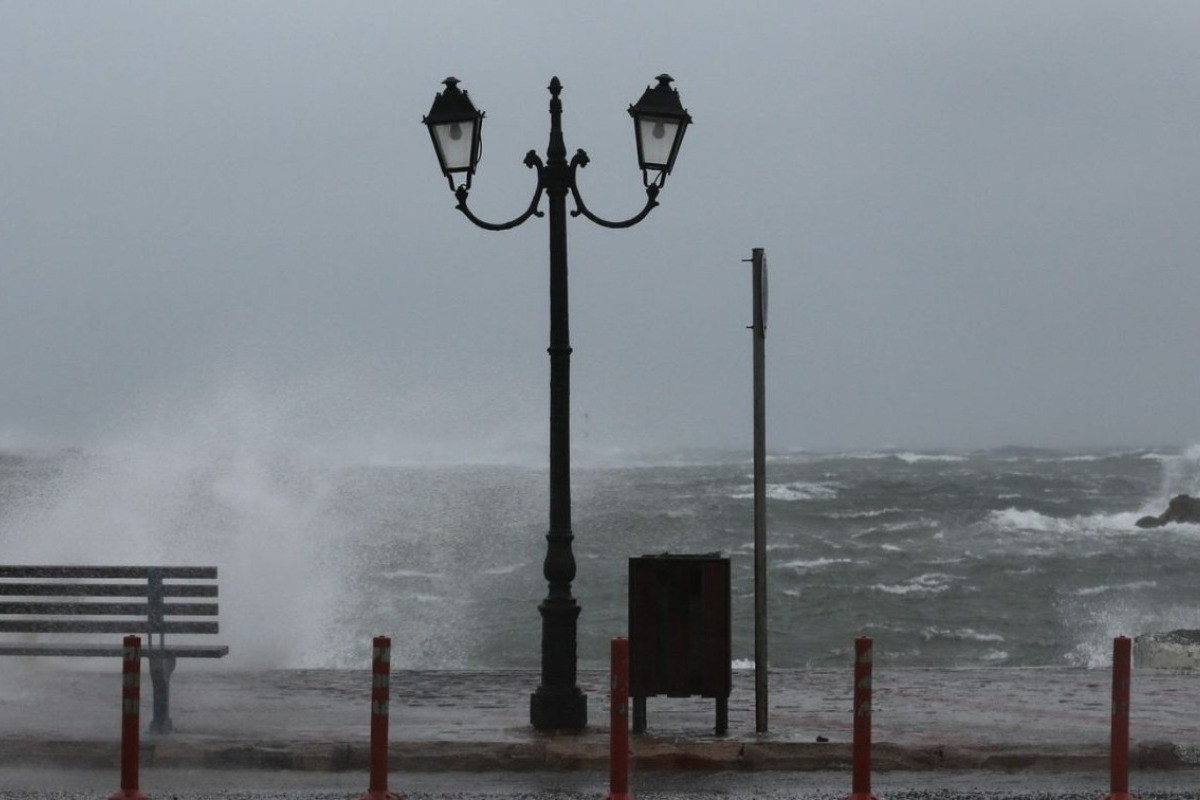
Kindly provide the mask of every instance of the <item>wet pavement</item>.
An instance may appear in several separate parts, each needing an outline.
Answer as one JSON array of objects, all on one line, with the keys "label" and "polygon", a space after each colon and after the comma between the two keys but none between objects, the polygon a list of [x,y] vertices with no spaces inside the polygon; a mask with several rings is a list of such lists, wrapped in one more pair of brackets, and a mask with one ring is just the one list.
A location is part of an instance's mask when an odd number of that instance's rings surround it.
[{"label": "wet pavement", "polygon": [[[1108,671],[1052,668],[886,669],[877,666],[874,675],[874,770],[1012,770],[1107,771],[1112,680]],[[368,759],[370,670],[304,670],[244,671],[184,662],[171,680],[173,734],[142,734],[142,764],[149,769],[279,769],[322,772],[365,769]],[[603,770],[608,757],[608,675],[598,671],[581,671],[578,682],[589,698],[589,728],[579,733],[538,733],[528,725],[529,696],[539,682],[536,671],[394,671],[392,677],[390,766],[397,771],[522,771]],[[735,671],[727,736],[714,736],[715,702],[700,698],[649,698],[646,735],[632,737],[633,766],[642,771],[848,770],[850,763],[852,677],[849,670],[781,670],[770,673],[770,733],[755,734],[753,671]],[[119,764],[120,666],[117,660],[4,658],[0,665],[0,767],[39,765],[108,769]],[[1139,669],[1133,674],[1130,727],[1134,770],[1195,769],[1200,763],[1200,673]],[[143,671],[143,729],[149,722],[150,686]]]}]

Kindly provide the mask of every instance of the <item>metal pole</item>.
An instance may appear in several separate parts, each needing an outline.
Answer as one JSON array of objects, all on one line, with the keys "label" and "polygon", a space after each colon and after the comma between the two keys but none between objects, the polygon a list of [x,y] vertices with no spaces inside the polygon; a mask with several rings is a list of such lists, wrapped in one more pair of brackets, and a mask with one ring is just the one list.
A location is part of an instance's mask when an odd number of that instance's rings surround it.
[{"label": "metal pole", "polygon": [[1131,682],[1131,640],[1123,635],[1113,640],[1113,662],[1111,696],[1110,791],[1105,800],[1136,800],[1135,796],[1129,793],[1129,725]]},{"label": "metal pole", "polygon": [[139,769],[140,747],[139,737],[140,717],[140,691],[141,637],[131,635],[123,638],[122,689],[121,786],[120,790],[110,796],[109,800],[147,800],[146,795],[139,790]]},{"label": "metal pole", "polygon": [[847,800],[877,800],[871,793],[872,700],[873,644],[869,637],[858,637],[855,641],[855,667],[852,774],[852,793]]},{"label": "metal pole", "polygon": [[617,637],[611,640],[610,648],[611,670],[610,711],[610,791],[604,800],[631,800],[629,789],[629,720],[628,711],[629,689],[629,643],[627,638]]},{"label": "metal pole", "polygon": [[549,87],[552,97],[550,104],[551,130],[544,176],[549,208],[550,291],[550,447],[549,460],[550,524],[543,570],[549,593],[539,607],[543,622],[542,633],[541,683],[531,697],[531,725],[540,730],[585,728],[587,723],[587,698],[576,685],[577,624],[580,608],[570,593],[577,566],[572,550],[570,463],[570,344],[569,331],[566,204],[571,178],[561,126],[561,84],[556,76]]},{"label": "metal pole", "polygon": [[373,639],[370,739],[370,773],[368,790],[359,800],[398,800],[397,796],[388,791],[388,753],[390,686],[390,658],[391,638],[384,636],[378,636]]},{"label": "metal pole", "polygon": [[753,366],[754,394],[753,404],[754,446],[754,592],[755,614],[755,702],[756,732],[763,733],[768,732],[768,636],[767,613],[765,428],[765,330],[766,326],[765,289],[765,257],[763,248],[754,248],[752,252],[753,290]]}]

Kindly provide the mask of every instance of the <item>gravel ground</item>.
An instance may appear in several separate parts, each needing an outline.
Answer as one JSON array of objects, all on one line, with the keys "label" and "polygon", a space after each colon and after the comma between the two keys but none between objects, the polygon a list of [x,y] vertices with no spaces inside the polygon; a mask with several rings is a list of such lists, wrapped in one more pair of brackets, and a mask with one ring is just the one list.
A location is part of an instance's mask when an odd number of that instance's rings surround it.
[{"label": "gravel ground", "polygon": [[[873,792],[879,800],[1103,800],[1108,793],[1105,773],[1055,774],[1038,772],[976,773],[882,774],[873,779]],[[144,773],[140,788],[153,800],[360,800],[366,789],[366,777],[342,773],[175,771]],[[709,774],[681,773],[634,776],[630,794],[641,800],[848,800],[851,777],[845,773],[725,773]],[[607,793],[607,776],[593,772],[569,773],[455,773],[391,775],[390,789],[410,800],[601,800]],[[95,800],[109,797],[117,788],[117,774],[90,771],[0,770],[0,797],[13,800]],[[1189,770],[1134,775],[1130,787],[1141,800],[1197,800],[1200,796],[1200,773]]]}]

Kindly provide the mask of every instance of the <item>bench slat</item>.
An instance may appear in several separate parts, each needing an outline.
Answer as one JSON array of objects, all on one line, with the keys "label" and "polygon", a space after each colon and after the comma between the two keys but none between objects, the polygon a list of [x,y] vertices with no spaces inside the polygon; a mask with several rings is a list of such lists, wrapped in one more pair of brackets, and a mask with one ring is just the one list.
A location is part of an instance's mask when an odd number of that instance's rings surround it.
[{"label": "bench slat", "polygon": [[[0,643],[0,655],[57,656],[71,656],[120,657],[124,652],[123,646],[119,645],[64,643],[26,643],[14,644]],[[164,648],[144,646],[141,651],[142,657],[154,659],[166,656],[208,658],[219,658],[228,655],[229,646],[217,645],[177,645],[173,644]]]},{"label": "bench slat", "polygon": [[[74,597],[101,596],[124,597],[147,597],[149,593],[149,583],[126,584],[60,583],[21,583],[0,581],[0,596],[51,596]],[[166,584],[161,588],[164,597],[218,597],[218,585],[200,584]]]},{"label": "bench slat", "polygon": [[64,620],[56,619],[34,620],[16,620],[6,619],[0,621],[0,632],[19,633],[108,633],[121,634],[152,633],[182,633],[215,634],[219,632],[219,622],[182,621],[166,622],[152,626],[148,620]]},{"label": "bench slat", "polygon": [[0,578],[26,578],[45,579],[49,578],[106,579],[148,579],[152,574],[167,578],[196,579],[217,579],[217,567],[213,566],[202,567],[182,566],[55,566],[33,565],[0,565]]},{"label": "bench slat", "polygon": [[[80,615],[103,616],[130,616],[149,617],[151,608],[149,603],[50,602],[0,602],[0,615]],[[218,605],[214,603],[162,603],[163,616],[216,616],[218,612]]]}]

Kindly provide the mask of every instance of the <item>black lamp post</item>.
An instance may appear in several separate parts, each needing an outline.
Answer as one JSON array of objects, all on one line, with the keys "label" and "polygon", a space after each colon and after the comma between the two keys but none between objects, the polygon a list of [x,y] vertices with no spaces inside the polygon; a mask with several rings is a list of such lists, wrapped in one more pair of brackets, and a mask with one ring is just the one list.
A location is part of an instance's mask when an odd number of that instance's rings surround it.
[{"label": "black lamp post", "polygon": [[[639,163],[647,196],[646,206],[632,218],[615,222],[598,217],[585,206],[576,183],[576,171],[590,161],[581,148],[568,163],[561,125],[561,84],[556,76],[549,84],[551,127],[545,162],[531,149],[523,162],[537,171],[537,184],[528,208],[518,218],[495,225],[473,215],[467,204],[471,180],[481,154],[481,128],[484,114],[476,109],[455,78],[448,78],[423,121],[428,127],[441,168],[458,200],[457,207],[474,225],[492,231],[507,230],[544,213],[538,209],[543,192],[549,197],[550,301],[550,378],[549,529],[543,571],[549,586],[548,595],[538,607],[542,617],[541,683],[531,697],[531,724],[539,730],[584,728],[587,723],[587,699],[576,682],[578,605],[570,592],[576,569],[571,521],[569,395],[570,347],[568,317],[566,198],[569,192],[576,204],[571,216],[582,216],[607,228],[627,228],[641,221],[657,204],[657,195],[674,165],[683,136],[691,119],[670,84],[673,79],[665,74],[628,110],[634,121]],[[455,175],[463,172],[464,181],[455,187]]]}]

